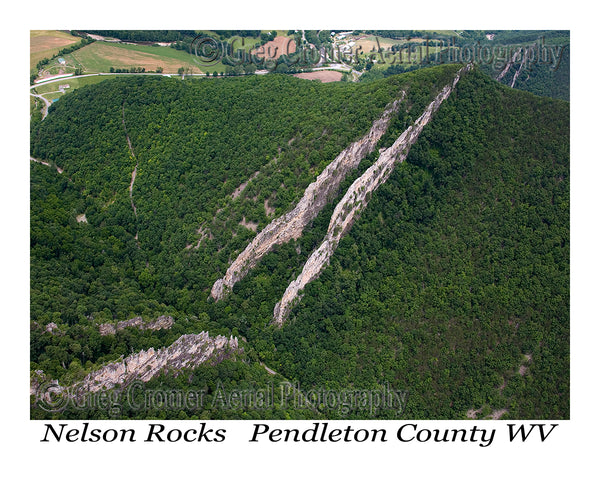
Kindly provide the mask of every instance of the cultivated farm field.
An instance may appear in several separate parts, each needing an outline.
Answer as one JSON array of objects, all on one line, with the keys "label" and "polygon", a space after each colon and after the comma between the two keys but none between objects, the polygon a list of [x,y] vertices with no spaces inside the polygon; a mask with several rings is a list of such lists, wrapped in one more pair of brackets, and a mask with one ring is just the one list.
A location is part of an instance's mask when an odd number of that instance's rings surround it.
[{"label": "cultivated farm field", "polygon": [[133,67],[144,68],[148,71],[155,71],[158,67],[162,67],[164,73],[177,73],[178,69],[183,67],[188,71],[195,74],[203,72],[194,61],[194,57],[185,51],[178,50],[168,47],[140,45],[135,45],[95,42],[72,53],[66,59],[69,64],[71,59],[74,64],[81,65],[85,73],[109,72],[110,67],[128,69]]},{"label": "cultivated farm field", "polygon": [[333,82],[340,81],[343,75],[340,71],[326,70],[321,70],[323,71],[306,72],[294,74],[294,77],[311,80],[319,80],[323,83]]},{"label": "cultivated farm field", "polygon": [[79,42],[80,39],[66,32],[55,30],[30,30],[30,68],[34,68],[39,61],[45,58],[50,58],[64,48],[75,43]]}]

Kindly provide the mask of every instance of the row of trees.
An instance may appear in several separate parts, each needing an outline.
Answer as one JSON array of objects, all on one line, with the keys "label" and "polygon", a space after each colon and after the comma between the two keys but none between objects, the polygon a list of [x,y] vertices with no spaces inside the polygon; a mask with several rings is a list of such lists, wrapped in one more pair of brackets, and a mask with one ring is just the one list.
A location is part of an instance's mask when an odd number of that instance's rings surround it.
[{"label": "row of trees", "polygon": [[112,38],[116,38],[123,41],[140,42],[171,42],[183,40],[184,38],[189,37],[193,38],[197,33],[193,30],[88,30],[86,33]]}]

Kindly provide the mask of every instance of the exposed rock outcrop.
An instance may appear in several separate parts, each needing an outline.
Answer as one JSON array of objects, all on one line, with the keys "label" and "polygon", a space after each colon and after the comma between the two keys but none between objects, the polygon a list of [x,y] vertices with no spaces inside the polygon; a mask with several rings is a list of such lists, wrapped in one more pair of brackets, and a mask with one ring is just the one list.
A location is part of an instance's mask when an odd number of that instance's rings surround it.
[{"label": "exposed rock outcrop", "polygon": [[102,336],[114,334],[118,331],[128,327],[136,327],[142,330],[152,330],[169,329],[173,324],[173,317],[161,315],[155,320],[148,322],[144,322],[142,317],[135,317],[128,320],[118,322],[115,326],[109,323],[99,324],[99,331]]},{"label": "exposed rock outcrop", "polygon": [[[175,375],[184,368],[192,368],[208,361],[218,363],[244,350],[239,345],[236,337],[229,338],[222,336],[210,337],[206,331],[198,334],[190,334],[182,336],[169,346],[155,351],[152,347],[147,351],[143,350],[136,354],[131,355],[120,361],[110,363],[89,374],[80,382],[67,388],[69,395],[78,395],[110,388],[136,380],[146,382],[164,371],[173,371]],[[47,379],[41,371],[31,378],[30,395],[47,393],[39,391],[40,385]],[[58,387],[58,383],[52,382],[53,393],[58,393],[58,389],[65,390],[65,387]]]},{"label": "exposed rock outcrop", "polygon": [[134,379],[146,382],[166,370],[178,371],[182,369],[195,367],[211,359],[220,362],[239,350],[237,338],[232,337],[228,339],[224,336],[210,337],[206,331],[196,335],[192,334],[184,335],[168,347],[163,348],[156,351],[151,348],[147,351],[143,350],[136,354],[131,355],[120,362],[111,363],[94,372],[90,373],[81,383],[82,390],[93,392],[105,388],[112,388],[119,384],[126,383]]},{"label": "exposed rock outcrop", "polygon": [[504,68],[496,78],[497,81],[499,81],[505,76],[516,61],[518,56],[522,53],[522,49],[520,47],[514,54],[512,58],[513,59],[508,60]]},{"label": "exposed rock outcrop", "polygon": [[508,60],[504,68],[496,78],[497,81],[500,81],[509,71],[517,61],[519,57],[521,58],[519,66],[512,78],[510,85],[513,89],[517,79],[521,73],[524,65],[528,63],[528,59],[534,58],[532,56],[533,47],[525,48],[527,47],[522,47],[517,49],[510,60]]},{"label": "exposed rock outcrop", "polygon": [[99,332],[101,336],[110,335],[114,335],[116,332],[116,327],[112,324],[104,323],[106,324],[100,324],[99,327]]},{"label": "exposed rock outcrop", "polygon": [[407,156],[411,147],[416,141],[424,126],[428,123],[443,101],[447,99],[462,75],[471,66],[467,66],[459,71],[450,85],[445,86],[417,120],[403,132],[391,147],[381,152],[377,161],[351,185],[342,199],[337,205],[332,215],[326,235],[321,245],[314,251],[305,264],[301,273],[287,288],[280,302],[276,304],[274,311],[274,324],[282,325],[289,313],[301,290],[310,282],[319,276],[321,272],[329,263],[330,259],[344,234],[349,230],[361,211],[365,208],[373,191],[386,181],[392,172],[396,163],[402,162]]},{"label": "exposed rock outcrop", "polygon": [[303,196],[293,210],[274,220],[262,230],[236,259],[231,264],[223,278],[217,280],[213,285],[210,296],[218,301],[240,280],[276,245],[285,243],[300,237],[305,226],[313,220],[337,192],[341,183],[350,171],[356,169],[363,158],[374,150],[381,136],[386,132],[392,117],[398,110],[406,92],[402,92],[401,97],[388,105],[380,118],[376,120],[367,134],[341,152],[306,189]]},{"label": "exposed rock outcrop", "polygon": [[58,330],[58,327],[56,323],[52,322],[51,322],[47,324],[46,327],[45,331],[52,334],[54,333],[54,330]]},{"label": "exposed rock outcrop", "polygon": [[530,48],[525,49],[524,48],[523,59],[518,69],[515,73],[511,82],[510,88],[514,88],[516,81],[520,74],[523,67],[527,62],[528,58],[532,58],[531,56],[533,51],[533,47],[528,47]]}]

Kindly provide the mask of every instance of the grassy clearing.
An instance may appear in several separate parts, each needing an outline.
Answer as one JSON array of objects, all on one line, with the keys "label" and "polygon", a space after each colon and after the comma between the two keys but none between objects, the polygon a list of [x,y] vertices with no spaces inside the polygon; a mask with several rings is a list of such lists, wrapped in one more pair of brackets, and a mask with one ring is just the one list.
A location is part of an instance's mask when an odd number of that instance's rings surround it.
[{"label": "grassy clearing", "polygon": [[33,69],[39,61],[45,58],[50,58],[64,48],[80,41],[79,38],[65,32],[54,30],[32,30],[30,33],[30,68]]},{"label": "grassy clearing", "polygon": [[[160,66],[165,74],[175,74],[182,66],[186,73],[197,74],[201,73],[226,72],[226,67],[220,62],[210,65],[203,65],[196,61],[196,57],[185,50],[178,50],[168,47],[145,45],[123,44],[108,42],[97,41],[63,57],[66,63],[62,64],[56,59],[44,68],[43,76],[49,76],[68,73],[74,73],[77,68],[86,73],[109,73],[111,67],[118,69],[144,68],[146,72],[155,72]],[[254,49],[256,45],[260,43],[260,37],[238,37],[234,44],[236,50],[241,49],[248,52]],[[207,31],[202,33],[215,38],[219,38],[215,32]]]},{"label": "grassy clearing", "polygon": [[259,37],[239,37],[243,40],[237,41],[234,43],[234,47],[237,51],[237,49],[241,49],[248,52],[254,49],[256,44],[260,44],[261,40]]},{"label": "grassy clearing", "polygon": [[[91,76],[75,78],[69,78],[61,79],[61,81],[54,82],[38,86],[37,86],[34,91],[50,101],[61,97],[85,85],[95,84],[106,80],[115,78],[117,75],[104,75],[100,76]],[[59,85],[69,85],[69,88],[62,89],[65,91],[59,91]]]},{"label": "grassy clearing", "polygon": [[58,99],[64,95],[63,93],[56,91],[57,92],[53,92],[43,95],[44,97],[45,98],[51,102],[52,102],[57,99]]}]

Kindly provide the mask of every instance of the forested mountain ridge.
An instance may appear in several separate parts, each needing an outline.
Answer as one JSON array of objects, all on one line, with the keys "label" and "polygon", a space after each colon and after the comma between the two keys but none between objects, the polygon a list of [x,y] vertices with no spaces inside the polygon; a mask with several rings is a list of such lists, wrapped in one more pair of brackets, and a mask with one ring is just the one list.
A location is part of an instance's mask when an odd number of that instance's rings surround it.
[{"label": "forested mountain ridge", "polygon": [[[60,166],[64,173],[31,163],[32,367],[66,384],[82,378],[97,366],[134,351],[170,345],[183,334],[208,330],[211,335],[244,335],[250,350],[243,361],[196,369],[188,387],[216,380],[264,384],[269,379],[255,363],[262,361],[304,388],[326,384],[334,388],[377,388],[385,383],[412,391],[407,415],[425,418],[461,418],[469,409],[506,408],[512,416],[568,418],[568,104],[504,89],[476,71],[464,77],[424,131],[403,164],[376,193],[319,278],[307,288],[288,325],[278,331],[269,326],[275,304],[325,234],[335,199],[317,216],[301,237],[275,249],[221,302],[206,301],[212,285],[255,234],[297,202],[308,185],[345,147],[365,134],[391,101],[407,90],[407,108],[399,111],[375,149],[341,185],[341,193],[376,159],[378,149],[390,146],[456,73],[458,66],[432,68],[367,84],[321,85],[279,75],[184,82],[172,79],[131,78],[114,80],[78,90],[51,108],[51,114],[32,131],[32,157]],[[99,336],[97,324],[124,320],[139,315],[147,319],[169,314],[176,320],[170,330],[142,331],[125,329],[109,337]],[[519,375],[524,355],[531,355],[530,375]],[[137,164],[133,195],[138,216],[133,212],[128,190]],[[235,417],[243,413],[215,411],[211,415]],[[250,414],[281,417],[284,410]],[[127,146],[123,118],[135,157]],[[58,328],[50,333],[46,327],[52,321]],[[88,223],[75,219],[84,212]]]},{"label": "forested mountain ridge", "polygon": [[318,248],[314,250],[304,266],[300,275],[289,284],[282,298],[276,305],[274,311],[274,322],[280,325],[286,320],[292,306],[300,297],[300,293],[308,284],[319,276],[321,272],[329,263],[341,239],[350,229],[362,211],[367,205],[372,195],[381,185],[385,183],[393,171],[397,163],[403,162],[409,153],[412,146],[417,140],[421,132],[441,105],[448,97],[460,79],[472,66],[468,65],[458,72],[451,84],[446,85],[413,124],[408,127],[389,148],[380,150],[378,159],[358,178],[351,185],[335,208],[330,221],[325,238]]},{"label": "forested mountain ridge", "polygon": [[343,150],[318,176],[306,189],[300,201],[288,212],[284,215],[275,219],[260,232],[236,259],[232,262],[223,278],[217,280],[211,289],[211,296],[214,300],[218,301],[259,262],[261,258],[277,245],[286,243],[301,236],[304,229],[318,214],[337,192],[341,183],[350,172],[358,167],[361,160],[375,149],[378,142],[387,129],[392,116],[397,113],[405,96],[403,91],[401,97],[387,106],[380,118],[375,121],[367,134]]}]

